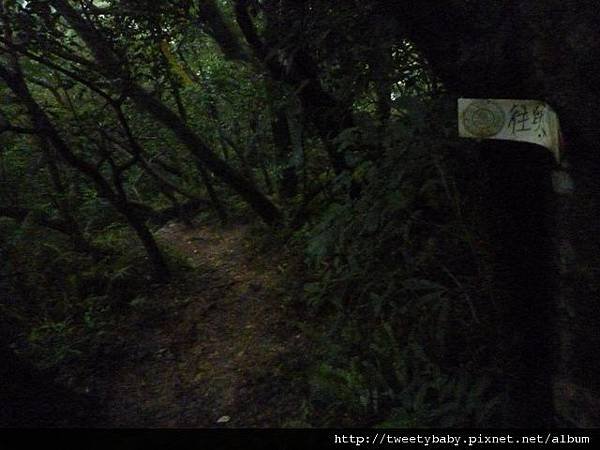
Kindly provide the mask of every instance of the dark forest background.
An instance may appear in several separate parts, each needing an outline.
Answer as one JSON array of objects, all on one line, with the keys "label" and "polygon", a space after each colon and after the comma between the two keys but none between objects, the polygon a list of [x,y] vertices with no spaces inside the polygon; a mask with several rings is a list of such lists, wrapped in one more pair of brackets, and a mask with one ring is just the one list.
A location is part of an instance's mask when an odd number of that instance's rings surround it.
[{"label": "dark forest background", "polygon": [[[176,414],[161,422],[159,411],[139,407],[126,424],[108,415],[112,375],[131,366],[132,346],[183,320],[200,328],[244,317],[281,335],[282,358],[251,363],[259,387],[273,384],[278,390],[248,396],[221,425],[312,427],[359,426],[424,427],[558,426],[597,427],[600,423],[599,377],[600,143],[600,17],[596,2],[556,0],[339,1],[243,0],[0,0],[0,424],[7,426],[213,426],[220,415],[214,403],[193,403],[191,391],[181,388],[188,414],[212,418],[200,423]],[[559,168],[546,149],[529,144],[458,139],[456,101],[458,97],[532,99],[548,102],[561,118],[564,158]],[[203,280],[208,268],[189,263],[195,256],[175,245],[190,232],[209,229],[215,233],[245,232],[230,254],[208,244],[204,249],[241,277],[242,265],[234,256],[243,248],[277,278],[277,290],[265,295],[265,281],[244,280],[269,307],[219,306],[233,287],[210,287]],[[210,290],[218,312],[210,320],[185,308]],[[174,359],[174,380],[191,376],[183,358]],[[202,393],[222,388],[207,376],[195,387]],[[559,176],[571,177],[566,191],[551,183]],[[205,369],[211,373],[230,360],[223,358]],[[252,405],[264,400],[259,421]],[[141,378],[135,390],[148,390]],[[300,344],[288,344],[297,332]]]}]

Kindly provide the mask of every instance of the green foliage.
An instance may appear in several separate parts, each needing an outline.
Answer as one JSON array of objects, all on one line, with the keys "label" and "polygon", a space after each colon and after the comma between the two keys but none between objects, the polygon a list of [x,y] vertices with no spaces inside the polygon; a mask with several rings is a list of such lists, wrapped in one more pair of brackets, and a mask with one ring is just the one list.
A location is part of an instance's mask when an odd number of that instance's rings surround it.
[{"label": "green foliage", "polygon": [[81,351],[77,349],[77,345],[74,341],[74,333],[75,329],[71,323],[68,321],[57,322],[49,321],[40,323],[39,325],[32,327],[27,339],[31,347],[31,352],[39,356],[38,362],[41,367],[46,368],[55,367],[81,355]]},{"label": "green foliage", "polygon": [[[33,357],[43,367],[55,367],[87,357],[103,346],[118,338],[115,328],[120,314],[126,312],[129,307],[138,307],[143,293],[148,290],[149,275],[151,268],[140,246],[131,246],[131,232],[121,226],[112,226],[97,234],[93,242],[98,254],[94,257],[67,250],[68,246],[62,236],[45,233],[42,241],[37,234],[44,232],[36,227],[20,229],[12,233],[11,238],[4,246],[13,267],[6,287],[8,294],[0,306],[5,315],[15,322],[25,335],[23,351]],[[181,259],[174,255],[171,259],[174,267],[183,267]]]},{"label": "green foliage", "polygon": [[[311,387],[300,419],[287,425],[462,426],[482,426],[492,423],[500,402],[494,381],[494,364],[481,355],[490,352],[482,330],[490,324],[485,305],[489,303],[485,261],[474,243],[482,241],[468,220],[460,187],[468,176],[467,164],[456,170],[454,108],[444,108],[439,84],[425,60],[378,1],[348,2],[348,8],[333,7],[329,2],[245,1],[259,41],[254,43],[236,22],[232,1],[171,2],[142,1],[66,2],[86,11],[80,17],[104,42],[99,51],[55,8],[34,0],[6,3],[4,14],[12,22],[4,37],[16,40],[18,50],[0,48],[0,66],[22,73],[30,94],[73,154],[68,158],[48,139],[49,133],[12,133],[0,128],[0,207],[17,207],[27,212],[0,218],[0,251],[9,263],[0,267],[0,312],[18,325],[25,336],[22,348],[47,368],[97,355],[119,338],[119,321],[126,310],[146,325],[164,312],[164,306],[152,296],[152,251],[140,244],[140,229],[148,226],[147,214],[203,198],[214,207],[190,215],[203,224],[216,222],[215,203],[220,203],[232,223],[252,221],[250,201],[235,193],[245,181],[262,196],[261,204],[276,202],[289,228],[279,230],[256,224],[250,244],[261,253],[289,244],[302,249],[306,273],[297,274],[304,306],[319,320],[303,325],[318,345],[316,362],[304,373]],[[39,122],[23,100],[0,79],[0,124],[28,129]],[[183,256],[158,244],[171,267],[181,272],[191,269]],[[99,54],[119,60],[114,73],[107,73]],[[240,174],[235,182],[222,182],[223,171]],[[349,170],[340,170],[333,161],[339,152]],[[157,120],[156,106],[164,107],[169,120]],[[289,195],[283,194],[286,180],[295,184]],[[204,166],[213,158],[212,172]]]},{"label": "green foliage", "polygon": [[[475,371],[478,362],[472,356],[481,351],[478,317],[473,302],[486,301],[471,278],[478,268],[463,264],[452,270],[452,258],[473,252],[470,243],[472,236],[454,207],[461,202],[448,188],[450,176],[443,167],[444,150],[448,145],[442,133],[419,126],[399,122],[387,130],[383,156],[375,162],[357,162],[353,177],[362,183],[361,197],[356,200],[338,200],[326,207],[316,220],[298,233],[295,238],[306,241],[306,263],[316,277],[303,286],[306,303],[325,318],[327,330],[323,339],[323,361],[316,366],[312,379],[314,409],[324,412],[324,420],[332,420],[345,415],[388,426],[479,426],[490,422],[497,406],[489,378]],[[356,129],[353,136],[368,135],[372,130]],[[336,184],[348,183],[348,179],[338,178]]]}]

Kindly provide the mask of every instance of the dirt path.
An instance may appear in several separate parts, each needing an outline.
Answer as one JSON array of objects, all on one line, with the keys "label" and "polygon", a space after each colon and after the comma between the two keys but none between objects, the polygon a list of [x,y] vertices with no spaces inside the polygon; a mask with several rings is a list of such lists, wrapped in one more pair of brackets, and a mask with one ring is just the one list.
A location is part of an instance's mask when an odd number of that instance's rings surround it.
[{"label": "dirt path", "polygon": [[202,228],[190,229],[178,224],[170,224],[157,234],[161,242],[173,248],[193,266],[193,280],[188,280],[182,285],[175,283],[159,289],[148,302],[159,302],[154,320],[148,320],[147,314],[138,324],[124,324],[124,334],[135,333],[135,342],[128,341],[124,350],[126,357],[115,360],[104,388],[104,401],[110,426],[139,427],[274,427],[291,425],[301,418],[302,382],[296,377],[294,369],[304,365],[307,344],[297,326],[293,311],[285,302],[286,292],[279,269],[286,263],[284,256],[252,256],[248,250],[244,236],[247,231],[242,225],[224,229]]}]

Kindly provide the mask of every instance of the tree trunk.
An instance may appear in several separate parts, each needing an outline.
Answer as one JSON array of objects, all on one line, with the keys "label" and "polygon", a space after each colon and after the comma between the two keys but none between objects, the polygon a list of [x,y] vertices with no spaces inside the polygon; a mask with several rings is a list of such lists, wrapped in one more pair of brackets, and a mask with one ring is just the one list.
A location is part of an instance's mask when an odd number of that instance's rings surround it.
[{"label": "tree trunk", "polygon": [[127,222],[134,231],[142,243],[153,268],[153,279],[158,282],[162,283],[168,281],[170,277],[170,272],[162,254],[152,234],[142,219],[138,218],[127,203],[117,205],[118,211],[125,217]]},{"label": "tree trunk", "polygon": [[[497,270],[497,280],[506,286],[509,297],[504,306],[508,330],[514,330],[516,341],[534,343],[517,354],[509,369],[517,379],[508,383],[514,397],[519,395],[535,367],[526,357],[537,349],[547,357],[533,356],[540,364],[533,382],[543,378],[548,385],[542,389],[535,385],[525,392],[533,405],[540,404],[537,421],[532,406],[516,398],[509,416],[527,426],[552,425],[555,413],[564,417],[566,403],[579,403],[578,419],[566,418],[579,424],[589,424],[594,413],[589,401],[573,398],[572,392],[579,390],[589,398],[598,398],[600,361],[596,350],[600,347],[600,315],[597,308],[600,286],[593,268],[600,267],[600,180],[597,175],[600,168],[600,114],[597,107],[600,100],[598,77],[600,70],[600,12],[594,2],[549,0],[544,2],[460,2],[441,9],[438,2],[410,1],[394,14],[401,32],[415,43],[446,87],[457,96],[492,98],[531,98],[548,102],[558,113],[567,146],[564,163],[553,172],[540,160],[518,157],[516,152],[534,153],[533,146],[526,149],[520,144],[509,143],[496,150],[512,152],[508,158],[494,153],[489,145],[482,145],[482,155],[487,161],[497,187],[493,189],[491,201],[507,214],[506,221],[512,231],[497,233],[498,263],[506,267]],[[547,209],[546,213],[554,213],[554,226],[542,226],[540,206],[547,188],[541,189],[538,200],[527,200],[517,186],[534,188],[548,185],[550,177],[567,179],[570,174],[575,184],[567,182],[569,193],[557,193],[552,196],[553,209]],[[549,337],[558,333],[561,337],[561,351],[539,340],[540,335]],[[544,283],[550,274],[558,274],[551,295]],[[542,396],[553,388],[555,395],[555,409]],[[556,318],[557,311],[571,316],[547,321],[549,312]],[[563,379],[572,389],[556,389],[566,384],[550,377]],[[537,288],[549,294],[545,300],[537,294]],[[542,227],[538,237],[531,228],[535,226]],[[553,245],[553,255],[548,255],[544,249]],[[516,205],[507,205],[505,198],[515,200]],[[522,163],[545,169],[523,168]],[[556,358],[559,365],[548,366]],[[508,267],[509,259],[517,263]],[[516,248],[515,243],[523,245],[523,249]],[[554,190],[562,190],[559,182]],[[549,259],[555,267],[548,267]]]},{"label": "tree trunk", "polygon": [[[76,251],[89,254],[95,257],[98,254],[97,249],[94,249],[89,241],[85,237],[77,221],[71,212],[71,206],[67,198],[68,194],[62,182],[57,164],[50,153],[46,151],[47,162],[51,180],[58,197],[56,200],[56,205],[67,226],[71,240]],[[44,148],[48,147],[44,145]]]},{"label": "tree trunk", "polygon": [[[282,168],[278,188],[280,198],[287,199],[294,197],[297,193],[298,177],[296,172],[296,168],[292,160],[293,148],[289,125],[287,115],[285,109],[274,104],[271,104],[271,126],[273,138],[277,154],[277,160]],[[270,89],[271,95],[275,94],[274,89]]]},{"label": "tree trunk", "polygon": [[556,367],[556,308],[552,300],[557,288],[552,243],[550,234],[552,189],[550,175],[553,159],[547,150],[529,144],[487,141],[478,145],[487,169],[489,186],[487,208],[490,238],[495,257],[493,263],[496,297],[495,312],[486,324],[496,342],[490,342],[488,348],[493,349],[496,345],[498,366],[503,373],[507,400],[504,427],[550,426],[554,423],[553,384]]},{"label": "tree trunk", "polygon": [[212,205],[218,216],[220,220],[223,225],[227,223],[227,213],[214,188],[210,179],[210,176],[205,169],[201,162],[196,159],[194,159],[202,180],[205,185],[208,194]]},{"label": "tree trunk", "polygon": [[166,127],[170,129],[190,151],[219,177],[235,190],[240,196],[246,200],[263,220],[270,225],[281,221],[281,213],[270,200],[251,183],[240,175],[215,155],[211,151],[190,128],[183,124],[177,116],[164,105],[141,90],[130,90],[130,96],[140,108],[150,113]]},{"label": "tree trunk", "polygon": [[15,71],[9,71],[0,65],[0,78],[4,79],[9,87],[23,102],[36,129],[51,143],[58,153],[66,162],[93,182],[99,195],[108,200],[115,209],[123,215],[139,237],[152,263],[157,281],[164,282],[169,276],[169,272],[163,258],[153,237],[142,221],[138,220],[129,206],[125,198],[121,198],[118,193],[113,190],[110,185],[95,166],[80,158],[74,154],[58,132],[46,114],[37,103],[30,93],[17,64],[15,63]]},{"label": "tree trunk", "polygon": [[164,104],[130,79],[130,75],[123,70],[123,62],[116,55],[111,46],[98,31],[64,0],[54,0],[52,3],[88,46],[97,61],[99,70],[112,79],[119,77],[123,93],[129,96],[138,108],[152,116],[167,128],[209,169],[237,192],[256,212],[267,224],[281,223],[281,214],[277,207],[253,184],[238,173],[215,154],[192,129],[187,126],[179,117]]},{"label": "tree trunk", "polygon": [[263,62],[270,74],[275,80],[287,83],[296,91],[305,115],[312,123],[320,137],[336,174],[340,174],[349,168],[345,156],[345,151],[340,149],[334,140],[345,130],[354,126],[351,106],[342,104],[328,92],[324,89],[319,78],[316,64],[305,49],[300,47],[296,48],[293,55],[287,55],[289,66],[283,67],[272,54],[281,50],[281,44],[276,40],[281,38],[280,29],[283,17],[290,12],[286,10],[295,6],[293,2],[284,2],[283,5],[265,4],[264,11],[267,17],[266,43],[262,41],[258,35],[248,11],[249,4],[248,0],[237,0],[235,6],[236,20],[247,42],[252,48],[256,57]]}]

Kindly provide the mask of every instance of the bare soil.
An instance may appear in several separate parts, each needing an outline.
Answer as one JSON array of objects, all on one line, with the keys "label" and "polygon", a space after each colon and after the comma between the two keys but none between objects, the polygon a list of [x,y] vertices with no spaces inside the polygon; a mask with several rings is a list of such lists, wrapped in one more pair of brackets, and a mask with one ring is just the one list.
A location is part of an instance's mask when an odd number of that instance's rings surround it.
[{"label": "bare soil", "polygon": [[176,223],[171,223],[158,232],[157,236],[163,247],[169,247],[193,267],[187,276],[166,286],[158,286],[148,298],[141,301],[141,312],[120,324],[119,334],[126,337],[104,366],[103,374],[96,374],[94,388],[105,411],[107,426],[114,427],[277,427],[302,425],[305,384],[300,373],[309,361],[310,346],[299,327],[300,319],[288,300],[293,295],[286,274],[290,262],[282,250],[257,255],[247,238],[248,228],[244,226],[190,228]]}]

